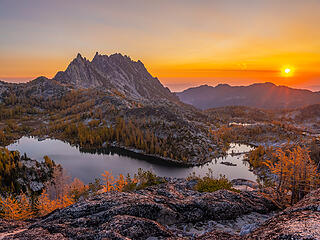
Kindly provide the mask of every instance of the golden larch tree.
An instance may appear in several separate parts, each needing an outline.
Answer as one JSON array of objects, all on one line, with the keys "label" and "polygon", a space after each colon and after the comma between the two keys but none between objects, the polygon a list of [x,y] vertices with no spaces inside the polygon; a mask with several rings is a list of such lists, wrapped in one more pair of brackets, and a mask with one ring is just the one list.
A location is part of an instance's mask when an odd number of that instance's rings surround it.
[{"label": "golden larch tree", "polygon": [[114,189],[115,181],[114,177],[111,172],[105,171],[102,175],[104,184],[103,187],[103,191],[106,192],[113,191]]},{"label": "golden larch tree", "polygon": [[1,217],[8,220],[25,220],[33,217],[34,214],[32,210],[31,204],[29,200],[26,195],[22,193],[19,197],[15,198],[13,196],[9,196],[5,198],[0,198]]},{"label": "golden larch tree", "polygon": [[308,150],[299,146],[293,147],[295,148],[284,150],[278,149],[275,155],[277,160],[273,162],[271,161],[266,161],[265,165],[269,168],[271,172],[277,176],[276,185],[276,192],[279,200],[284,199],[290,194],[290,204],[294,204],[301,199],[307,194],[311,191],[319,186],[319,173],[317,172],[317,168],[314,162],[310,158]]}]

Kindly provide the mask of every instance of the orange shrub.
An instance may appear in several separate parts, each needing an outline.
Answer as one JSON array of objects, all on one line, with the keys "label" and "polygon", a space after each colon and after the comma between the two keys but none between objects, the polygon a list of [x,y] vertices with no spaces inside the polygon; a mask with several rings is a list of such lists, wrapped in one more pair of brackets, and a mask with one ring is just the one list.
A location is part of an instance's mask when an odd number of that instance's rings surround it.
[{"label": "orange shrub", "polygon": [[3,199],[0,198],[0,207],[2,211],[1,216],[3,218],[9,220],[25,220],[33,217],[34,215],[33,210],[32,212],[31,204],[29,200],[24,193],[19,196],[19,200],[11,196],[7,197]]}]

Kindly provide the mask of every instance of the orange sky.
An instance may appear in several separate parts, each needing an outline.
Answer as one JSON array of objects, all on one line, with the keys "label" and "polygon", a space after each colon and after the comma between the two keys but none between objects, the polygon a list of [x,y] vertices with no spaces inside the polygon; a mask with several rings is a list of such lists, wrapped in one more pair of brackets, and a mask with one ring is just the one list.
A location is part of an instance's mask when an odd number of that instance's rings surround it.
[{"label": "orange sky", "polygon": [[[95,1],[76,0],[64,1],[60,0],[52,1],[31,0],[27,2],[15,0],[1,0],[0,5],[0,79],[10,81],[26,81],[42,75],[52,78],[57,71],[65,69],[67,65],[78,52],[91,59],[96,51],[105,54],[120,52],[130,56],[135,60],[140,59],[154,76],[158,77],[164,84],[175,91],[202,84],[215,85],[219,83],[228,83],[232,85],[246,85],[256,82],[270,81],[278,84],[315,90],[320,90],[320,1],[314,0],[236,0],[214,1],[170,0],[156,1],[151,0]],[[292,77],[285,77],[280,74],[281,68],[287,65],[292,66],[295,70]]]}]

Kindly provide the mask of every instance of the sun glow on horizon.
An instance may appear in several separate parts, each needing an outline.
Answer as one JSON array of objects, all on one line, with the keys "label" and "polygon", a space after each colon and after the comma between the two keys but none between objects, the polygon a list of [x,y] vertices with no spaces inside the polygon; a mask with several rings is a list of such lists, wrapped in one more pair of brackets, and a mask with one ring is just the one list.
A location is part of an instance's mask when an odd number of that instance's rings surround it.
[{"label": "sun glow on horizon", "polygon": [[320,51],[319,43],[320,35],[317,22],[320,22],[320,0],[306,0],[277,1],[264,0],[258,1],[197,1],[187,0],[182,3],[178,0],[166,1],[125,0],[121,1],[112,0],[102,1],[97,0],[87,1],[70,0],[66,1],[41,1],[37,0],[23,1],[0,0],[0,23],[1,27],[0,48],[0,80],[11,82],[25,82],[41,76],[53,78],[57,72],[65,70],[71,61],[80,53],[91,60],[97,51],[103,54],[121,53],[131,57],[134,61],[141,60],[149,72],[163,83],[170,86],[176,91],[177,86],[189,87],[201,84],[216,85],[220,83],[239,85],[247,85],[258,82],[271,82],[292,87],[320,90],[320,71],[319,67]]},{"label": "sun glow on horizon", "polygon": [[284,66],[281,70],[281,75],[284,77],[289,77],[293,76],[294,72],[294,68],[291,66]]}]

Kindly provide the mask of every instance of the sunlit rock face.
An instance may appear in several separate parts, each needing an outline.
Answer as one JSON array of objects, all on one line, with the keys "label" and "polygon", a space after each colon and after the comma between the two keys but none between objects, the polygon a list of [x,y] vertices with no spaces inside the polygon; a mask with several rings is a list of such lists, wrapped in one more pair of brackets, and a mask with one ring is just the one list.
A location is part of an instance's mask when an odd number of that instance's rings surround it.
[{"label": "sunlit rock face", "polygon": [[159,80],[151,75],[147,70],[141,61],[134,61],[129,57],[117,53],[109,56],[96,53],[95,57],[90,61],[78,54],[76,58],[72,61],[64,72],[58,72],[54,78],[58,82],[78,88],[87,88],[102,87],[110,89],[115,89],[125,95],[138,99],[142,98],[147,99],[168,99],[177,101],[177,97],[161,84]]}]

